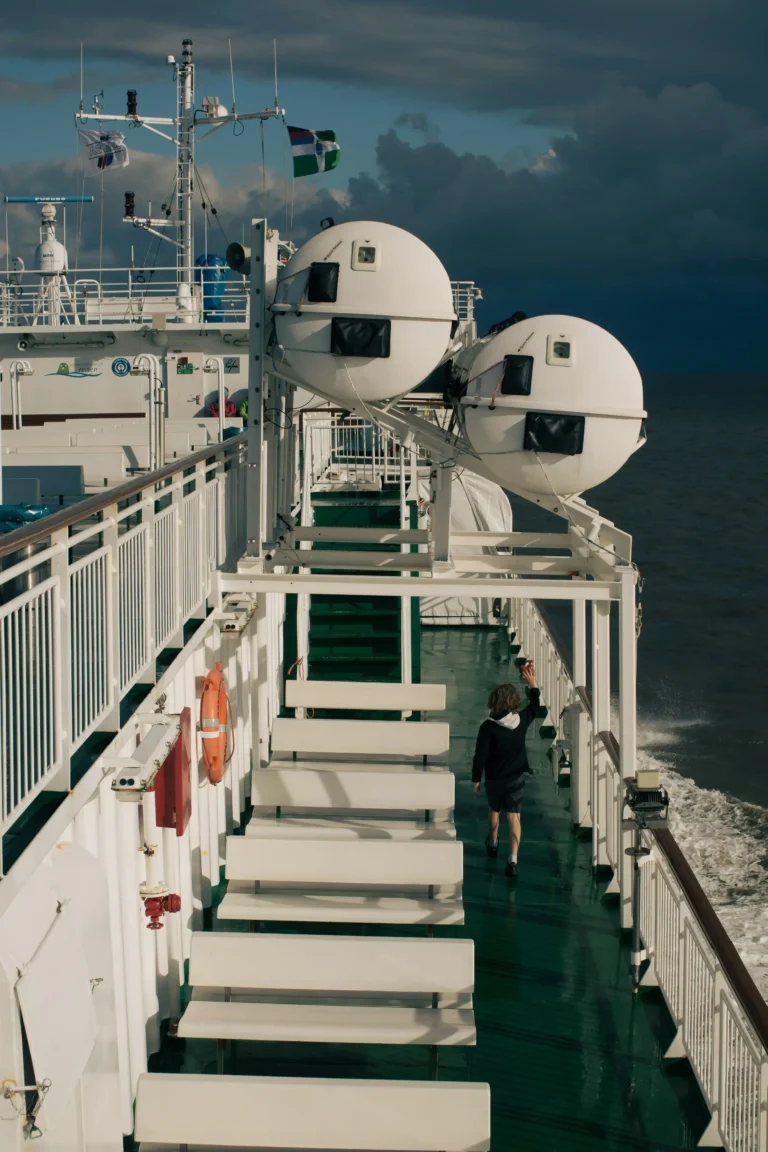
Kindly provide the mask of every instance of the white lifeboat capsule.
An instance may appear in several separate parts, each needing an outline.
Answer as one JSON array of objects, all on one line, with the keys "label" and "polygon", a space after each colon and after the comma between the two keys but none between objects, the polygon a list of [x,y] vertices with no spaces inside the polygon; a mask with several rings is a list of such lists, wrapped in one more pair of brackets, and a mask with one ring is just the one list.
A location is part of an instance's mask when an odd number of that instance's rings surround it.
[{"label": "white lifeboat capsule", "polygon": [[274,305],[277,348],[274,357],[276,371],[284,370],[286,377],[341,405],[387,400],[407,393],[423,381],[445,356],[456,321],[451,284],[445,268],[428,246],[407,231],[385,223],[357,222],[330,226],[303,245],[280,271]]},{"label": "white lifeboat capsule", "polygon": [[568,316],[539,316],[517,322],[493,336],[484,338],[458,357],[454,364],[468,382],[461,402],[468,440],[501,486],[538,494],[574,495],[600,484],[618,471],[643,442],[642,421],[645,416],[641,373],[623,345],[605,330],[588,321]]}]

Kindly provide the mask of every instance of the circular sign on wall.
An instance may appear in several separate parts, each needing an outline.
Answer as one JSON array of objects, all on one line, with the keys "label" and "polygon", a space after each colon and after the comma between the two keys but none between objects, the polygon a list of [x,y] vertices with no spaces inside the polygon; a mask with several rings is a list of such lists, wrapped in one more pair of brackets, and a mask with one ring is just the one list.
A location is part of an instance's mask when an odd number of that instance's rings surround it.
[{"label": "circular sign on wall", "polygon": [[119,377],[127,376],[130,372],[131,368],[130,362],[125,357],[118,357],[112,361],[112,370],[113,374]]}]

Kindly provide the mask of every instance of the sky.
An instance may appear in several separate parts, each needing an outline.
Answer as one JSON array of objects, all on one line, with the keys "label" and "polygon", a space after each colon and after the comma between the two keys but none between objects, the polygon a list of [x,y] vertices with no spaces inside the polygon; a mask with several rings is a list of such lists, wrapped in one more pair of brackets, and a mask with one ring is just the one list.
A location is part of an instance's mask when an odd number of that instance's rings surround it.
[{"label": "sky", "polygon": [[[172,249],[121,223],[124,191],[134,190],[138,213],[164,202],[175,174],[171,145],[138,128],[128,134],[131,167],[83,182],[73,121],[80,99],[80,43],[83,47],[85,106],[103,89],[105,108],[123,113],[126,88],[137,88],[140,114],[173,115],[174,89],[166,54],[180,55],[182,37],[195,43],[197,105],[208,94],[231,106],[230,43],[238,112],[256,111],[274,103],[273,40],[277,38],[279,99],[290,125],[335,130],[343,152],[337,171],[292,181],[283,126],[271,121],[264,130],[264,162],[258,122],[236,135],[227,127],[197,147],[198,197],[218,209],[207,237],[199,227],[195,248],[220,252],[263,212],[298,244],[317,231],[321,219],[381,219],[412,231],[436,251],[452,278],[475,280],[484,292],[478,312],[480,330],[513,312],[579,314],[607,328],[625,343],[644,373],[766,372],[762,338],[768,246],[768,88],[763,81],[768,8],[757,0],[555,0],[324,0],[231,0],[224,6],[193,0],[101,6],[38,0],[5,13],[0,58],[0,195],[93,193],[97,200],[83,209],[80,239],[74,210],[68,213],[68,247],[82,267],[130,262],[174,263]],[[14,206],[6,211],[10,252],[29,260],[37,239],[36,210]],[[5,219],[0,224],[0,255],[7,252]]]}]

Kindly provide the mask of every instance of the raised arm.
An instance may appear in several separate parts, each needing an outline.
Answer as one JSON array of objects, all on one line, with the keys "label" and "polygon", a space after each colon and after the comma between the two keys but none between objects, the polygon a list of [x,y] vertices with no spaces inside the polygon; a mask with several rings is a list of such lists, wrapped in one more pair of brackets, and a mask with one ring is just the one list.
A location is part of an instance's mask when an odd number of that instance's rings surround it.
[{"label": "raised arm", "polygon": [[529,699],[525,708],[521,710],[520,714],[521,724],[525,727],[529,726],[535,717],[540,704],[540,691],[537,685],[533,665],[529,663],[521,668],[521,675],[528,689],[529,695]]}]

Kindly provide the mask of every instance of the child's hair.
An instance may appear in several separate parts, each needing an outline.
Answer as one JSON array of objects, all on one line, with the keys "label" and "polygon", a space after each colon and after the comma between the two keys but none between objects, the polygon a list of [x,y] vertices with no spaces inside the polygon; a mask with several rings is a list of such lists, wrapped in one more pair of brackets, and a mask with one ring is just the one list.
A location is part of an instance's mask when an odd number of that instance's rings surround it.
[{"label": "child's hair", "polygon": [[493,689],[488,698],[488,708],[492,714],[497,714],[510,712],[519,710],[521,701],[517,689],[512,684],[502,684]]}]

